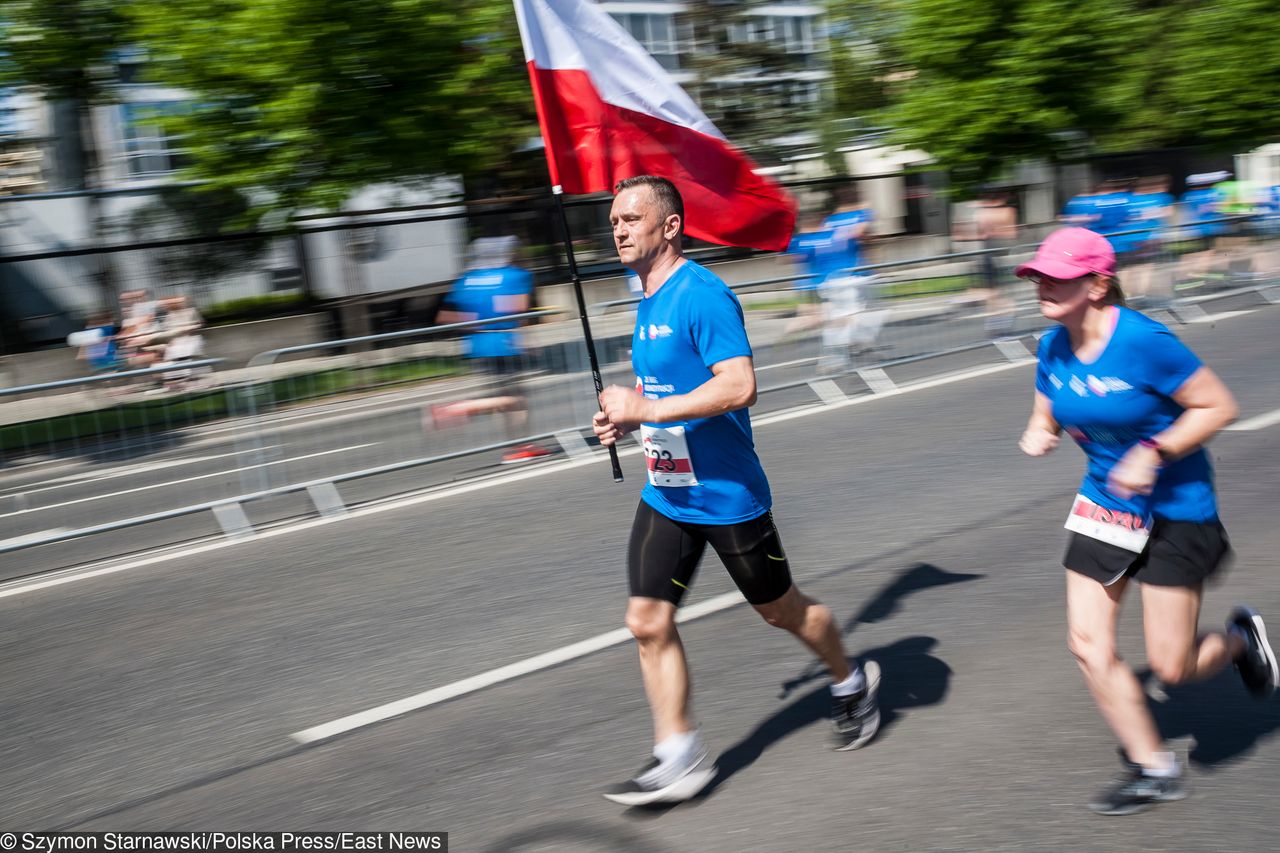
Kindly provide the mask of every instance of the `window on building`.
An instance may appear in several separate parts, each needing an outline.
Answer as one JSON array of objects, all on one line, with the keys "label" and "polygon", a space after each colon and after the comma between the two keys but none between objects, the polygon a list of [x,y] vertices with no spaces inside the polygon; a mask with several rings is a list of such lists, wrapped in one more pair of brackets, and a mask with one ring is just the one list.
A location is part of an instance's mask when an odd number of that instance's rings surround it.
[{"label": "window on building", "polygon": [[172,174],[185,164],[180,137],[167,133],[161,119],[166,116],[181,114],[187,108],[183,102],[134,102],[121,105],[124,151],[129,176],[135,178],[161,177]]},{"label": "window on building", "polygon": [[808,17],[788,17],[780,19],[786,50],[790,53],[810,53],[814,51],[813,19]]},{"label": "window on building", "polygon": [[773,41],[776,37],[775,17],[769,16],[757,16],[751,18],[748,25],[749,41],[754,42],[766,42]]},{"label": "window on building", "polygon": [[668,14],[617,13],[613,16],[645,49],[652,56],[667,70],[679,70],[679,54],[684,50],[689,49],[691,40],[687,27],[677,27],[674,17]]},{"label": "window on building", "polygon": [[128,85],[142,82],[142,75],[148,60],[148,55],[145,49],[135,46],[128,46],[114,50],[113,59],[115,64],[116,82]]}]

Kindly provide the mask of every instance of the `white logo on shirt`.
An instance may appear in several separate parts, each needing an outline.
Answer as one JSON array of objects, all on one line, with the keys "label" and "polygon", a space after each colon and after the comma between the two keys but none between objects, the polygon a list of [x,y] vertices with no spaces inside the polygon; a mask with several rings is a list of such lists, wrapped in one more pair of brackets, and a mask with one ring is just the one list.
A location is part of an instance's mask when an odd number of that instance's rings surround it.
[{"label": "white logo on shirt", "polygon": [[1068,384],[1071,389],[1080,396],[1087,396],[1088,392],[1086,385],[1076,376],[1073,375],[1070,379]]},{"label": "white logo on shirt", "polygon": [[672,335],[672,329],[666,325],[657,325],[651,324],[648,328],[649,339],[655,339]]},{"label": "white logo on shirt", "polygon": [[[1120,392],[1132,390],[1133,386],[1117,377],[1097,377],[1091,374],[1086,377],[1085,384],[1090,392],[1101,397],[1105,396],[1110,392]],[[1073,385],[1073,390],[1082,393]]]},{"label": "white logo on shirt", "polygon": [[1051,374],[1049,378],[1051,383],[1054,387],[1056,389],[1060,390],[1063,386],[1063,382],[1055,375]]}]

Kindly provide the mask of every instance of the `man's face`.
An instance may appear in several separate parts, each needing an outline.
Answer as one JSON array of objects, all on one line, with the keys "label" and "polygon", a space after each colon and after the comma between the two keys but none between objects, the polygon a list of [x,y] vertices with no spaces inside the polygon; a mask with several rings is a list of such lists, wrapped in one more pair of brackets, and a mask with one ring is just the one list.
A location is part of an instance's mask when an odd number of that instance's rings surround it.
[{"label": "man's face", "polygon": [[666,242],[678,233],[679,221],[675,215],[662,217],[650,188],[644,185],[625,189],[616,196],[611,207],[610,218],[614,240],[622,265],[630,267],[643,266],[658,256]]}]

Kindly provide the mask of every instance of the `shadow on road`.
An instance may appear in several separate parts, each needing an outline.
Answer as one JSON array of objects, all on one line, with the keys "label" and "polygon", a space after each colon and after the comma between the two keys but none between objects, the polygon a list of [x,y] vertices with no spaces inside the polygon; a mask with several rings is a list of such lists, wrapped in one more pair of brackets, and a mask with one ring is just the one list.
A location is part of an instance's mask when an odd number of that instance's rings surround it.
[{"label": "shadow on road", "polygon": [[1208,681],[1187,685],[1164,688],[1168,698],[1149,702],[1159,730],[1163,739],[1172,740],[1189,736],[1194,740],[1188,755],[1190,761],[1202,767],[1211,768],[1238,758],[1255,748],[1260,740],[1270,736],[1280,728],[1280,702],[1259,702],[1246,692],[1233,668],[1229,668]]},{"label": "shadow on road", "polygon": [[[858,624],[870,624],[882,621],[900,610],[904,599],[912,593],[932,588],[982,579],[985,575],[949,572],[929,563],[917,563],[901,573],[884,587],[855,614],[846,621],[841,629],[842,635],[847,636],[853,632]],[[785,698],[804,684],[826,675],[826,668],[820,661],[814,660],[795,678],[784,683],[778,698]],[[880,661],[883,670],[885,661]]]},{"label": "shadow on road", "polygon": [[[879,698],[882,724],[876,738],[867,748],[872,748],[890,733],[906,709],[938,704],[948,692],[951,669],[944,662],[930,654],[937,642],[933,637],[914,636],[865,652],[865,658],[879,662],[883,672]],[[739,772],[751,766],[765,751],[794,732],[826,721],[829,717],[831,697],[825,684],[795,699],[763,721],[744,738],[720,754],[716,760],[718,772],[715,778],[690,804],[696,804],[707,799],[722,785]],[[626,814],[637,817],[651,817],[660,815],[682,804],[659,804],[651,806],[631,808]],[[824,727],[804,748],[815,749],[827,748],[827,733]]]},{"label": "shadow on road", "polygon": [[574,821],[559,821],[530,829],[520,830],[487,847],[485,853],[515,853],[519,851],[566,850],[589,850],[603,853],[662,853],[668,848],[621,827]]},{"label": "shadow on road", "polygon": [[[880,691],[881,728],[876,741],[889,735],[905,709],[937,704],[946,696],[952,671],[948,665],[931,654],[938,640],[927,636],[911,636],[882,647],[863,651],[858,657],[879,663],[883,674]],[[830,711],[830,692],[824,683],[787,704],[757,726],[751,733],[718,756],[718,776],[691,802],[695,804],[706,799],[737,773],[749,767],[769,748],[796,731],[827,719]],[[980,579],[983,575],[948,572],[932,564],[919,563],[905,570],[884,587],[857,613],[842,626],[842,633],[848,635],[859,625],[882,621],[897,612],[908,595],[921,590]],[[802,686],[821,677],[825,680],[826,668],[816,661],[795,678],[785,682],[779,698],[785,699]],[[633,808],[627,812],[638,817],[659,815],[673,808],[673,803]]]}]

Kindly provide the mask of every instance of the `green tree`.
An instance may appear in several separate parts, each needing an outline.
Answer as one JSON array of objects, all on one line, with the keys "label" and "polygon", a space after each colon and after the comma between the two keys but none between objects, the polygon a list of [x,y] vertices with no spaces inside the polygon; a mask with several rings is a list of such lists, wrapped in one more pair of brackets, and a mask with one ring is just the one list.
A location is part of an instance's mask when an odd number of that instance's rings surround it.
[{"label": "green tree", "polygon": [[875,123],[893,102],[896,79],[906,67],[899,46],[898,34],[903,24],[903,15],[894,0],[833,0],[827,7],[828,44],[832,74],[832,110],[834,117],[842,119],[859,119],[865,124]]},{"label": "green tree", "polygon": [[925,149],[951,169],[958,184],[972,186],[1025,158],[1075,159],[1093,154],[1172,145],[1242,146],[1274,137],[1280,130],[1280,50],[1280,19],[1271,0],[1064,0],[897,0],[904,25],[896,38],[910,76],[888,114],[901,142]]},{"label": "green tree", "polygon": [[72,136],[72,148],[84,153],[80,163],[71,163],[74,188],[89,188],[99,179],[97,149],[90,118],[90,107],[113,99],[114,53],[127,44],[128,25],[120,2],[111,0],[0,0],[0,30],[5,40],[0,58],[0,85],[37,87],[49,102],[65,102],[74,120],[59,130]]},{"label": "green tree", "polygon": [[963,187],[985,180],[1009,164],[1030,157],[1067,157],[1095,145],[1099,134],[1116,123],[1121,105],[1102,96],[1111,71],[1127,40],[1124,21],[1132,0],[919,0],[908,7],[899,45],[912,72],[889,116],[900,141],[927,150],[952,171],[954,181]]},{"label": "green tree", "polygon": [[[128,44],[128,23],[120,0],[0,0],[0,30],[5,40],[0,58],[0,85],[36,87],[55,108],[55,131],[65,137],[64,149],[74,153],[71,160],[63,164],[71,189],[93,190],[101,187],[99,147],[95,137],[92,116],[93,106],[112,101],[115,53]],[[113,276],[106,255],[88,260],[105,306],[115,304]],[[89,223],[96,240],[100,240],[104,224],[97,194],[87,195]]]},{"label": "green tree", "polygon": [[187,176],[217,188],[239,190],[255,200],[251,218],[309,208],[335,209],[358,188],[381,182],[481,172],[501,163],[537,129],[513,12],[508,0],[369,0],[358,4],[327,0],[135,0],[133,16],[139,41],[147,46],[153,61],[148,77],[192,92],[191,110],[168,121],[183,138],[190,165]]},{"label": "green tree", "polygon": [[1103,142],[1108,150],[1140,149],[1164,145],[1206,145],[1234,151],[1280,138],[1280,8],[1274,0],[1216,0],[1213,4],[1191,0],[1167,0],[1149,3],[1130,19],[1137,48],[1119,59],[1110,98],[1122,106],[1123,117]]}]

